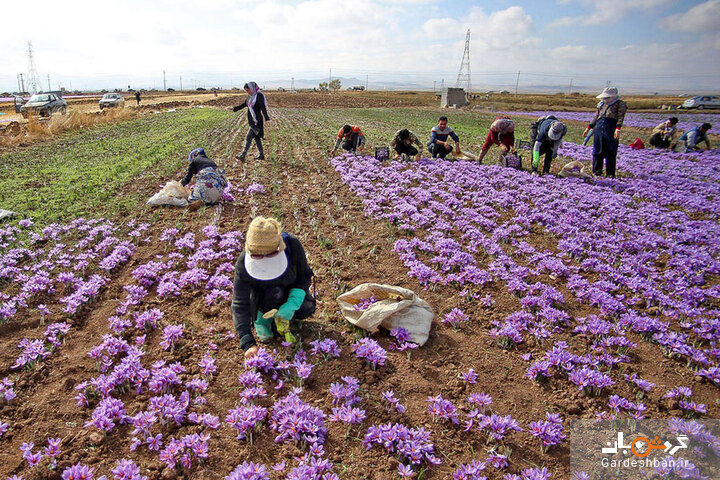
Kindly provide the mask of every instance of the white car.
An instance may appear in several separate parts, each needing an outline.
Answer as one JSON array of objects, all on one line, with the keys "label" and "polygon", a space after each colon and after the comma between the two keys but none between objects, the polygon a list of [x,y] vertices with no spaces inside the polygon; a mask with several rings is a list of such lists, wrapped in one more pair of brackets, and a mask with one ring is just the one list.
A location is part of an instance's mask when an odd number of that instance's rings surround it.
[{"label": "white car", "polygon": [[125,101],[123,96],[117,93],[106,93],[99,102],[99,106],[101,110],[105,108],[117,107],[124,108]]},{"label": "white car", "polygon": [[700,95],[702,96],[695,96],[689,99],[684,101],[681,108],[690,109],[695,108],[699,109],[720,108],[720,97],[718,96]]}]

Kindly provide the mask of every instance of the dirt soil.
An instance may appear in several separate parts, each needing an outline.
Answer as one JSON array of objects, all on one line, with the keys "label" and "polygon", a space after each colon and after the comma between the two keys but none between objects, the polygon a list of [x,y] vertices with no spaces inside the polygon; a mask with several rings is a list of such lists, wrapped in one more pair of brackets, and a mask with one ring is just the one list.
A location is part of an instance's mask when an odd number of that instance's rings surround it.
[{"label": "dirt soil", "polygon": [[[391,247],[399,234],[363,215],[363,202],[351,192],[315,145],[324,144],[315,132],[321,129],[296,111],[286,111],[278,107],[309,101],[315,106],[348,106],[347,97],[322,94],[271,94],[267,96],[276,108],[274,120],[266,126],[266,162],[252,159],[242,163],[234,159],[246,130],[243,114],[230,129],[211,131],[208,138],[233,184],[243,189],[255,181],[264,185],[268,193],[251,197],[237,193],[237,202],[191,212],[173,208],[151,210],[140,206],[133,217],[138,222],[153,222],[147,236],[154,239],[150,244],[141,243],[131,261],[112,274],[113,279],[97,301],[77,318],[65,344],[36,371],[17,374],[9,369],[18,353],[19,339],[41,337],[44,328],[35,309],[0,327],[0,378],[10,374],[16,378],[17,399],[9,405],[0,403],[0,419],[12,427],[0,440],[0,478],[21,473],[25,479],[59,479],[58,471],[30,470],[19,454],[21,443],[34,441],[37,449],[48,437],[62,436],[61,468],[79,461],[96,467],[96,476],[109,473],[117,458],[133,458],[150,480],[178,478],[222,479],[245,459],[270,465],[286,460],[290,466],[302,452],[295,446],[277,446],[268,427],[255,436],[253,447],[235,439],[235,431],[225,426],[212,432],[210,458],[187,474],[170,471],[145,448],[129,451],[130,426],[120,426],[105,436],[92,429],[82,428],[91,411],[76,406],[74,386],[100,373],[86,353],[109,333],[107,321],[125,296],[122,286],[136,283],[129,273],[135,268],[165,252],[166,246],[156,240],[164,229],[179,226],[202,237],[201,228],[214,222],[221,232],[246,229],[252,214],[281,215],[286,230],[301,237],[316,275],[318,311],[303,327],[303,344],[320,337],[335,338],[343,349],[343,357],[317,365],[302,397],[328,414],[331,406],[327,388],[345,374],[360,379],[362,404],[369,417],[346,438],[345,428],[327,421],[330,431],[325,450],[343,479],[397,479],[397,460],[377,447],[366,451],[360,441],[369,425],[396,421],[429,430],[443,465],[426,470],[423,480],[448,479],[459,463],[488,458],[486,439],[479,434],[462,432],[462,426],[433,422],[427,411],[427,396],[437,394],[451,400],[466,414],[469,410],[464,400],[472,392],[486,392],[493,397],[492,411],[518,419],[525,430],[530,422],[543,419],[546,411],[558,411],[565,419],[594,417],[595,413],[607,409],[604,398],[584,397],[565,381],[541,388],[523,377],[528,364],[520,359],[520,353],[532,353],[535,360],[548,346],[528,343],[511,352],[496,347],[487,334],[492,319],[503,318],[518,309],[518,301],[502,284],[488,284],[479,293],[493,295],[494,306],[487,308],[460,297],[456,289],[440,286],[426,291],[411,277]],[[390,283],[417,291],[434,308],[436,316],[428,343],[407,358],[404,352],[389,352],[389,363],[374,372],[349,353],[354,334],[339,316],[335,297],[344,290],[364,282]],[[179,297],[162,299],[149,295],[143,308],[159,307],[170,324],[185,321],[188,347],[169,354],[159,348],[160,328],[147,335],[145,360],[148,364],[161,358],[195,366],[211,340],[219,344],[216,354],[218,371],[206,395],[208,411],[224,419],[227,411],[237,403],[238,375],[242,370],[242,352],[234,339],[219,340],[213,332],[233,330],[229,306],[206,307],[201,290],[192,290]],[[656,347],[634,338],[642,345],[633,354],[640,377],[658,384],[647,403],[649,418],[669,415],[659,397],[667,386],[688,385],[695,391],[694,399],[708,405],[710,418],[720,416],[716,389],[688,375],[684,366],[661,357]],[[569,454],[567,442],[541,455],[538,442],[527,431],[511,435],[507,445],[512,451],[509,470],[499,471],[489,466],[485,474],[492,480],[531,466],[546,466],[558,480],[569,478]],[[456,331],[439,323],[443,315],[456,306],[472,317],[470,324]],[[381,392],[393,389],[407,408],[406,414],[389,413],[380,405]],[[148,394],[133,395],[131,391],[122,397],[131,416],[146,407]],[[573,301],[571,293],[564,291],[570,316],[591,314],[590,307]],[[154,179],[130,186],[151,196],[165,179]],[[476,385],[467,385],[457,378],[471,367],[480,375]],[[554,248],[554,240],[539,234],[531,242],[537,247]],[[177,437],[197,431],[196,427],[187,426],[163,432]],[[206,102],[221,106],[231,106],[237,99],[228,97]],[[376,336],[385,348],[390,344],[387,331]],[[617,393],[632,398],[629,388],[618,384]],[[330,243],[319,242],[312,223]],[[193,366],[185,378],[198,372]],[[62,320],[54,314],[47,322]]]}]

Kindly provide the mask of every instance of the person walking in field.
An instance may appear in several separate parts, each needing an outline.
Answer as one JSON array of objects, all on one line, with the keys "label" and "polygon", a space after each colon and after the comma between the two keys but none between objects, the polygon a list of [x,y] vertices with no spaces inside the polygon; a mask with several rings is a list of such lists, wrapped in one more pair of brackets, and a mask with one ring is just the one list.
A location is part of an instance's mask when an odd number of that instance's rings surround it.
[{"label": "person walking in field", "polygon": [[607,176],[615,179],[617,153],[620,134],[627,108],[627,104],[620,99],[617,88],[613,87],[606,87],[596,98],[601,100],[593,119],[588,125],[583,135],[587,135],[590,129],[594,129],[593,159],[593,173],[597,176],[603,175],[603,160]]},{"label": "person walking in field", "polygon": [[533,144],[532,155],[532,172],[537,175],[541,155],[544,155],[544,161],[542,173],[550,173],[552,159],[556,157],[558,149],[562,143],[562,139],[567,131],[566,126],[555,117],[551,115],[546,117],[541,117],[535,125],[531,126],[531,143]]},{"label": "person walking in field", "polygon": [[[284,231],[277,220],[260,216],[252,220],[247,230],[245,250],[240,254],[235,266],[233,296],[231,307],[234,326],[246,359],[257,354],[257,342],[270,342],[276,334],[284,336],[286,342],[297,343],[302,320],[309,318],[316,310],[316,301],[309,291],[313,274],[302,245],[296,237]],[[250,329],[254,325],[255,337]]]},{"label": "person walking in field", "polygon": [[495,119],[491,125],[478,159],[481,164],[483,159],[493,145],[499,145],[503,154],[509,153],[516,154],[515,148],[514,123],[508,116],[500,116]]},{"label": "person walking in field", "polygon": [[331,151],[331,155],[335,155],[338,147],[342,144],[342,149],[347,152],[354,153],[357,151],[361,153],[363,152],[366,140],[364,135],[359,126],[346,124],[339,130],[333,150]]},{"label": "person walking in field", "polygon": [[677,117],[671,117],[655,127],[652,132],[652,136],[650,137],[649,144],[655,148],[664,149],[668,148],[673,149],[676,143],[676,127],[679,121]]},{"label": "person walking in field", "polygon": [[683,152],[685,153],[700,149],[699,145],[701,141],[705,141],[707,150],[711,149],[710,141],[707,133],[713,126],[709,123],[703,123],[702,125],[694,128],[684,133],[679,139],[684,142],[684,148]]},{"label": "person walking in field", "polygon": [[423,147],[417,136],[412,132],[407,129],[402,129],[397,131],[391,143],[391,146],[395,152],[394,156],[394,160],[408,160],[409,158],[414,156],[416,161],[420,160],[420,155]]},{"label": "person walking in field", "polygon": [[460,141],[458,136],[451,127],[448,126],[448,118],[445,116],[441,116],[438,121],[438,124],[431,129],[431,136],[430,141],[427,145],[429,153],[431,153],[433,158],[438,157],[444,159],[449,153],[453,151],[453,148],[448,141],[449,136],[455,143],[455,148],[456,154],[460,154]]},{"label": "person walking in field", "polygon": [[140,105],[141,97],[141,93],[140,91],[136,91],[135,94],[135,98],[138,106]]},{"label": "person walking in field", "polygon": [[267,111],[267,106],[266,97],[259,87],[255,82],[249,82],[244,85],[244,89],[248,95],[247,99],[240,105],[233,108],[234,113],[247,107],[249,111],[247,115],[249,127],[243,152],[235,157],[244,162],[252,142],[254,138],[259,154],[257,160],[265,160],[262,142],[264,135],[264,121],[270,121]]},{"label": "person walking in field", "polygon": [[210,205],[215,204],[221,200],[224,191],[227,185],[227,182],[224,171],[218,168],[217,164],[212,160],[208,158],[203,148],[196,148],[189,153],[188,160],[189,164],[187,173],[180,183],[185,187],[189,184],[195,175],[197,175],[196,182],[191,194],[188,198],[189,205],[189,209],[194,210],[203,205]]}]

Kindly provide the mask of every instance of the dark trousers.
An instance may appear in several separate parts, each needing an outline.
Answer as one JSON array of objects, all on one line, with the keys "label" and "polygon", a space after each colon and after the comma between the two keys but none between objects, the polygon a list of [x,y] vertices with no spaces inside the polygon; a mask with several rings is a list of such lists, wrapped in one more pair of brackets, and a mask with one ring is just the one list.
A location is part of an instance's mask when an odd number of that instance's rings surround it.
[{"label": "dark trousers", "polygon": [[669,148],[671,141],[670,139],[665,139],[663,134],[658,132],[651,136],[649,143],[652,146],[656,148],[663,148],[661,149]]},{"label": "dark trousers", "polygon": [[541,172],[545,173],[550,173],[550,169],[553,156],[553,149],[554,143],[548,143],[544,142],[541,146],[539,152],[542,157],[544,155],[543,171]]},{"label": "dark trousers", "polygon": [[394,148],[394,151],[401,155],[404,153],[410,156],[414,156],[419,153],[417,149],[412,145],[406,145],[402,142],[398,142]]},{"label": "dark trousers", "polygon": [[439,157],[444,159],[452,150],[452,147],[447,148],[443,146],[436,143],[432,143],[427,146],[433,158]]},{"label": "dark trousers", "polygon": [[358,147],[359,145],[359,136],[355,135],[353,138],[349,138],[344,140],[342,144],[342,149],[349,152],[354,153]]},{"label": "dark trousers", "polygon": [[617,144],[611,146],[611,142],[604,136],[600,137],[596,136],[595,142],[602,142],[602,148],[600,152],[601,153],[593,154],[593,172],[595,176],[603,176],[603,159],[605,162],[606,175],[609,177],[615,178],[617,153]]},{"label": "dark trousers", "polygon": [[249,150],[253,139],[254,139],[259,152],[259,156],[264,158],[264,154],[262,142],[262,138],[257,134],[255,132],[251,127],[247,133],[245,146],[242,154],[245,155]]}]

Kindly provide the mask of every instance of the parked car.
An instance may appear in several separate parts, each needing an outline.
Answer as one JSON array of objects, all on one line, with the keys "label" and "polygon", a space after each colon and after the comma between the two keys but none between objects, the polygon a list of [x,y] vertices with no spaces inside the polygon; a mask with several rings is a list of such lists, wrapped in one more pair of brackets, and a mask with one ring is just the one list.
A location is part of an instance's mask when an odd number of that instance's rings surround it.
[{"label": "parked car", "polygon": [[718,96],[700,95],[702,96],[695,96],[689,99],[684,101],[681,108],[690,109],[695,108],[699,109],[714,108],[720,108],[720,97]]},{"label": "parked car", "polygon": [[55,112],[60,112],[64,115],[67,109],[67,103],[58,93],[39,93],[31,96],[27,103],[26,103],[20,108],[20,112],[23,118],[28,118],[29,114],[38,115],[45,117],[50,117]]},{"label": "parked car", "polygon": [[99,101],[99,107],[100,109],[116,107],[124,108],[125,100],[123,96],[117,93],[106,93]]}]

